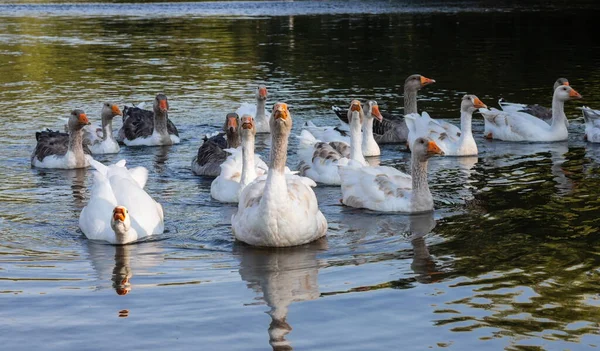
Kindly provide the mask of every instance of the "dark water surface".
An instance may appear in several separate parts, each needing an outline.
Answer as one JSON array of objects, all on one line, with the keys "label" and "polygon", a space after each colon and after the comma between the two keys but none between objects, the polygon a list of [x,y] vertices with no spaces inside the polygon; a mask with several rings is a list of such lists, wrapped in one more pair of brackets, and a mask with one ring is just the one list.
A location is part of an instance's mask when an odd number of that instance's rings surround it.
[{"label": "dark water surface", "polygon": [[[579,106],[600,107],[600,42],[596,36],[597,12],[574,3],[549,7],[479,3],[383,3],[308,2],[251,4],[250,3],[156,4],[0,5],[0,105],[3,127],[0,131],[0,329],[2,350],[97,350],[101,349],[170,350],[421,350],[442,348],[454,350],[579,350],[599,347],[600,310],[600,199],[600,145],[585,144]],[[438,81],[419,94],[419,109],[458,123],[460,98],[466,93],[475,94],[491,107],[500,98],[549,106],[555,78],[566,76],[585,99],[566,103],[565,111],[571,121],[569,142],[529,144],[488,141],[481,138],[483,123],[478,115],[473,123],[480,157],[432,159],[429,173],[436,209],[432,214],[413,216],[374,213],[341,207],[339,187],[316,187],[320,207],[329,221],[328,237],[307,246],[277,250],[255,249],[233,241],[229,220],[237,207],[210,200],[210,180],[191,175],[190,163],[205,133],[217,130],[225,115],[244,101],[252,102],[254,86],[265,82],[270,93],[267,105],[284,100],[291,105],[296,135],[304,121],[312,120],[319,125],[337,125],[331,104],[347,105],[352,98],[375,98],[384,110],[401,111],[403,79],[416,72]],[[46,128],[60,129],[71,108],[83,108],[95,122],[104,100],[124,104],[150,102],[160,90],[169,95],[172,119],[181,131],[182,143],[171,147],[123,148],[120,154],[95,157],[107,164],[125,158],[129,165],[149,168],[148,192],[165,207],[167,233],[137,244],[118,247],[87,241],[78,228],[78,214],[89,198],[91,170],[37,170],[28,166],[36,131]],[[409,158],[402,145],[386,145],[380,161],[406,171]],[[295,167],[297,140],[291,137],[288,164]],[[266,157],[269,147],[262,142],[257,148]]]}]

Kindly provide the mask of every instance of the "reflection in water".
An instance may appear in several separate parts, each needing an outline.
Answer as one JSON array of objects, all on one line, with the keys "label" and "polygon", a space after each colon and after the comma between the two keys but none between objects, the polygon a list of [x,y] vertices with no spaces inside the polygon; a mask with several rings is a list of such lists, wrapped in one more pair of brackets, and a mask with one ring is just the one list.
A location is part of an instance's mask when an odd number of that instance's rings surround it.
[{"label": "reflection in water", "polygon": [[271,310],[267,313],[271,316],[272,321],[268,329],[269,341],[274,351],[292,350],[292,347],[285,337],[293,328],[287,323],[288,307],[292,302],[311,300],[319,298],[318,279],[319,262],[316,254],[327,249],[327,239],[321,239],[313,243],[297,247],[285,248],[262,248],[252,247],[236,241],[234,248],[234,254],[240,258],[240,264],[239,273],[242,279],[247,282],[247,286],[258,293],[262,293],[262,297]]},{"label": "reflection in water", "polygon": [[416,279],[419,283],[426,284],[431,283],[436,281],[435,277],[438,270],[434,260],[430,254],[424,237],[435,228],[436,222],[433,216],[433,212],[429,213],[417,214],[409,216],[409,227],[411,244],[413,248],[413,260],[411,264],[411,268],[416,275]]},{"label": "reflection in water", "polygon": [[108,282],[110,279],[110,285],[118,295],[127,295],[132,289],[131,279],[135,270],[138,273],[143,272],[149,268],[160,265],[164,259],[162,255],[162,251],[157,242],[149,242],[127,245],[110,245],[100,242],[86,240],[88,254],[93,268],[97,276],[97,289],[101,289],[108,286]]},{"label": "reflection in water", "polygon": [[164,173],[167,168],[166,163],[169,158],[169,151],[174,146],[170,145],[163,145],[159,146],[152,147],[155,149],[154,166],[155,171],[158,175]]}]

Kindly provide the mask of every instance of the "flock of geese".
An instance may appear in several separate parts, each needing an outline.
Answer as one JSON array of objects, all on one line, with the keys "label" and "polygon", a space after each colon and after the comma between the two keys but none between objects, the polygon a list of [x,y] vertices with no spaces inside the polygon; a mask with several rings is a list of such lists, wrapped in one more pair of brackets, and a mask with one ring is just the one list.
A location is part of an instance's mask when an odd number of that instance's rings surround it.
[{"label": "flock of geese", "polygon": [[[568,136],[568,121],[564,112],[564,102],[582,97],[563,77],[555,82],[551,108],[499,101],[500,109],[489,108],[475,95],[467,94],[462,98],[460,106],[460,127],[439,119],[433,119],[425,112],[417,113],[417,92],[436,81],[414,73],[404,81],[404,116],[394,116],[380,111],[376,101],[370,100],[365,103],[353,99],[348,108],[332,107],[339,120],[339,125],[322,127],[308,121],[302,126],[297,153],[299,162],[293,171],[286,166],[288,146],[293,120],[286,103],[276,102],[270,112],[266,110],[267,88],[261,84],[256,90],[256,104],[243,103],[235,112],[226,114],[222,132],[206,137],[191,163],[191,170],[196,175],[215,178],[211,184],[211,196],[218,201],[238,204],[238,210],[232,217],[232,228],[235,238],[250,245],[277,247],[301,245],[325,236],[328,227],[326,218],[320,210],[313,188],[319,184],[340,186],[343,205],[377,211],[415,213],[433,210],[433,199],[427,182],[427,162],[433,156],[471,156],[479,154],[471,126],[472,114],[478,110],[484,118],[484,137],[508,141],[544,142],[566,140]],[[116,104],[104,103],[101,112],[101,126],[92,126],[83,110],[77,109],[72,111],[66,125],[67,133],[48,130],[36,133],[37,145],[31,157],[32,167],[72,169],[91,166],[96,170],[89,201],[80,213],[79,226],[88,239],[106,241],[113,244],[127,244],[149,235],[162,233],[164,229],[164,209],[144,189],[149,173],[145,167],[126,168],[125,159],[107,166],[93,159],[94,154],[118,153],[121,147],[172,145],[180,142],[179,132],[168,116],[169,102],[165,94],[158,94],[154,100],[152,111],[137,107],[124,107],[123,112]],[[411,151],[410,176],[392,167],[370,165],[364,157],[380,155],[380,143],[405,143]],[[600,111],[582,107],[586,125],[585,140],[600,143]],[[255,152],[255,137],[257,133],[271,133],[270,161],[264,162]],[[112,122],[115,116],[122,116],[124,122],[115,137]]]}]

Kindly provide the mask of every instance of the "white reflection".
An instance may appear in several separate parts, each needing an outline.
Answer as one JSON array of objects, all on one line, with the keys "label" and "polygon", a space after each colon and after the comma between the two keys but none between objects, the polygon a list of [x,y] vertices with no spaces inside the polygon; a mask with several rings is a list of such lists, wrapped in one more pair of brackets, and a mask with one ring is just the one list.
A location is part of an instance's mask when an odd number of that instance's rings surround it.
[{"label": "white reflection", "polygon": [[293,350],[291,344],[286,340],[286,336],[292,329],[287,320],[288,306],[293,302],[317,299],[320,295],[318,288],[318,277],[319,263],[316,256],[319,252],[327,249],[327,239],[320,239],[313,243],[297,247],[285,248],[261,248],[253,247],[237,242],[234,247],[234,254],[240,258],[240,265],[239,272],[242,279],[246,282],[248,287],[260,294],[265,302],[270,308],[269,314],[272,320],[268,329],[269,342],[274,350]]}]

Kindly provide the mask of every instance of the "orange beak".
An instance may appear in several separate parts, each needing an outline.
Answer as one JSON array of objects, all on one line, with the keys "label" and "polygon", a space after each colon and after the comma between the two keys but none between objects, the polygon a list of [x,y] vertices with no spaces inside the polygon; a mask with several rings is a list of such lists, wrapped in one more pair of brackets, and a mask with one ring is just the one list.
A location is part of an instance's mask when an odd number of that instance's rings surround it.
[{"label": "orange beak", "polygon": [[249,116],[245,117],[242,117],[242,128],[245,129],[252,129],[253,125],[253,118]]},{"label": "orange beak", "polygon": [[283,103],[279,103],[281,104],[277,104],[275,108],[275,119],[279,119],[280,118],[286,120],[289,116],[289,114],[287,104]]},{"label": "orange beak", "polygon": [[376,120],[382,121],[383,119],[382,115],[381,114],[377,105],[376,105],[372,107],[372,108],[371,114],[376,118],[378,119]]},{"label": "orange beak", "polygon": [[435,154],[444,155],[444,153],[434,141],[430,141],[428,144],[427,150],[428,154]]},{"label": "orange beak", "polygon": [[267,97],[267,89],[263,87],[261,89],[260,87],[258,92],[260,97],[265,98]]},{"label": "orange beak", "polygon": [[576,90],[572,89],[571,90],[569,93],[569,96],[573,99],[581,99],[582,97]]},{"label": "orange beak", "polygon": [[120,207],[118,207],[113,210],[113,218],[115,221],[119,221],[123,222],[125,219],[125,212],[124,208]]},{"label": "orange beak", "polygon": [[121,111],[117,105],[112,105],[111,109],[113,114],[113,115],[117,115],[122,116],[122,112]]},{"label": "orange beak", "polygon": [[428,77],[421,76],[420,81],[422,86],[427,86],[425,85],[431,84],[437,82],[433,79],[427,78]]},{"label": "orange beak", "polygon": [[166,100],[160,100],[159,105],[160,109],[163,111],[167,111],[168,109],[168,104]]},{"label": "orange beak", "polygon": [[477,108],[487,108],[487,107],[479,98],[475,98],[474,101],[474,107]]},{"label": "orange beak", "polygon": [[354,100],[351,105],[351,110],[354,111],[360,111],[361,109],[361,105],[359,101]]},{"label": "orange beak", "polygon": [[89,125],[90,123],[88,119],[86,114],[84,113],[83,113],[79,115],[79,121],[80,123],[85,125]]}]

